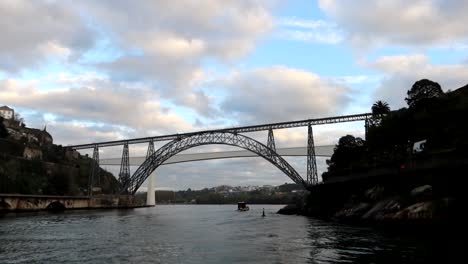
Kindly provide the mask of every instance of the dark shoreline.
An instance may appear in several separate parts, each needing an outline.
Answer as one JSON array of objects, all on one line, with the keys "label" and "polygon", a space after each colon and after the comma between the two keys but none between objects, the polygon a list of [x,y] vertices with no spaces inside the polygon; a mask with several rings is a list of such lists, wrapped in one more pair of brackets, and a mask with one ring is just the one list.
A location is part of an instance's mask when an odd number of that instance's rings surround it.
[{"label": "dark shoreline", "polygon": [[450,168],[439,168],[435,170],[426,170],[403,172],[375,177],[352,179],[347,181],[321,184],[311,188],[306,196],[295,204],[287,206],[278,211],[279,214],[302,215],[330,221],[361,226],[372,226],[389,228],[418,229],[426,230],[431,229],[443,230],[462,227],[467,219],[464,215],[464,209],[466,202],[466,188],[461,182],[465,176],[466,166],[458,166]]}]

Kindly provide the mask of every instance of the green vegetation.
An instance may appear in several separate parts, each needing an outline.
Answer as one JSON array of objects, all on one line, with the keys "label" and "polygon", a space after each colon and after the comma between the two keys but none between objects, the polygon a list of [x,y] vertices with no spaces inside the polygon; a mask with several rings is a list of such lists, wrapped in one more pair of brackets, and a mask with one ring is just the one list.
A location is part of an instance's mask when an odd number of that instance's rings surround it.
[{"label": "green vegetation", "polygon": [[[330,160],[327,160],[328,170],[322,175],[325,182],[333,178],[358,173],[367,173],[384,168],[398,168],[415,159],[431,159],[441,157],[466,157],[468,124],[464,121],[468,113],[468,85],[451,92],[444,93],[438,83],[423,79],[415,83],[408,92],[406,100],[409,107],[390,112],[389,105],[381,101],[376,102],[372,107],[373,118],[369,121],[369,125],[366,140],[349,135],[345,136],[340,139]],[[414,153],[413,148],[414,142],[426,140],[424,151],[420,153]]]}]

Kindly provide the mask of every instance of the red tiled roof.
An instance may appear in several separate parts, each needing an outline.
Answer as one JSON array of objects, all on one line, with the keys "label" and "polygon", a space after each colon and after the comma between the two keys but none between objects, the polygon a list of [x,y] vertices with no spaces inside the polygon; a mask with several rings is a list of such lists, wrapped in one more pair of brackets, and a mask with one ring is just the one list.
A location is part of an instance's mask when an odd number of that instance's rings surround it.
[{"label": "red tiled roof", "polygon": [[5,105],[1,107],[0,106],[0,110],[14,110],[10,108],[9,107]]}]

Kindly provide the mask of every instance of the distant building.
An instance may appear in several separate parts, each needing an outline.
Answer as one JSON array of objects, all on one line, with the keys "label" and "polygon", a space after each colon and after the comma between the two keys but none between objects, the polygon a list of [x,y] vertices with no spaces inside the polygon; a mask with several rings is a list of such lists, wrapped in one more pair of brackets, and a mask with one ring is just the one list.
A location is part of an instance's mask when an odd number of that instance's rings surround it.
[{"label": "distant building", "polygon": [[9,120],[14,118],[14,111],[13,109],[8,107],[9,106],[3,105],[5,106],[0,107],[0,116],[4,118]]},{"label": "distant building", "polygon": [[413,145],[413,153],[418,153],[424,151],[427,140],[420,140],[422,141],[415,142]]}]

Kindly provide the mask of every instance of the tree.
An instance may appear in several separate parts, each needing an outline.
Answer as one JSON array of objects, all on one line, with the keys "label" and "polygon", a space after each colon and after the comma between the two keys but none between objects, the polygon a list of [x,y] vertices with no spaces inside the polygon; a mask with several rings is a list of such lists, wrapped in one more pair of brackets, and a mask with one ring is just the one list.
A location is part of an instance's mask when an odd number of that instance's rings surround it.
[{"label": "tree", "polygon": [[441,87],[438,83],[427,79],[423,79],[414,83],[411,89],[407,92],[407,96],[408,96],[405,100],[410,108],[413,108],[430,99],[438,97],[443,94]]},{"label": "tree", "polygon": [[338,142],[338,144],[335,149],[349,149],[363,146],[364,142],[361,138],[357,137],[357,138],[351,135],[348,135],[341,137]]},{"label": "tree", "polygon": [[335,176],[343,175],[363,170],[367,166],[366,157],[366,142],[361,138],[350,135],[347,135],[340,138],[335,148],[331,159],[326,161],[328,166],[328,173],[323,175],[322,176],[325,182],[328,178]]},{"label": "tree", "polygon": [[372,111],[373,116],[369,119],[369,124],[367,124],[371,127],[377,127],[381,125],[381,122],[384,115],[390,113],[390,109],[389,104],[385,102],[380,100],[373,104],[371,109]]},{"label": "tree", "polygon": [[372,105],[372,114],[377,115],[381,115],[386,114],[390,112],[390,108],[388,104],[389,103],[384,102],[380,100],[378,101]]}]

